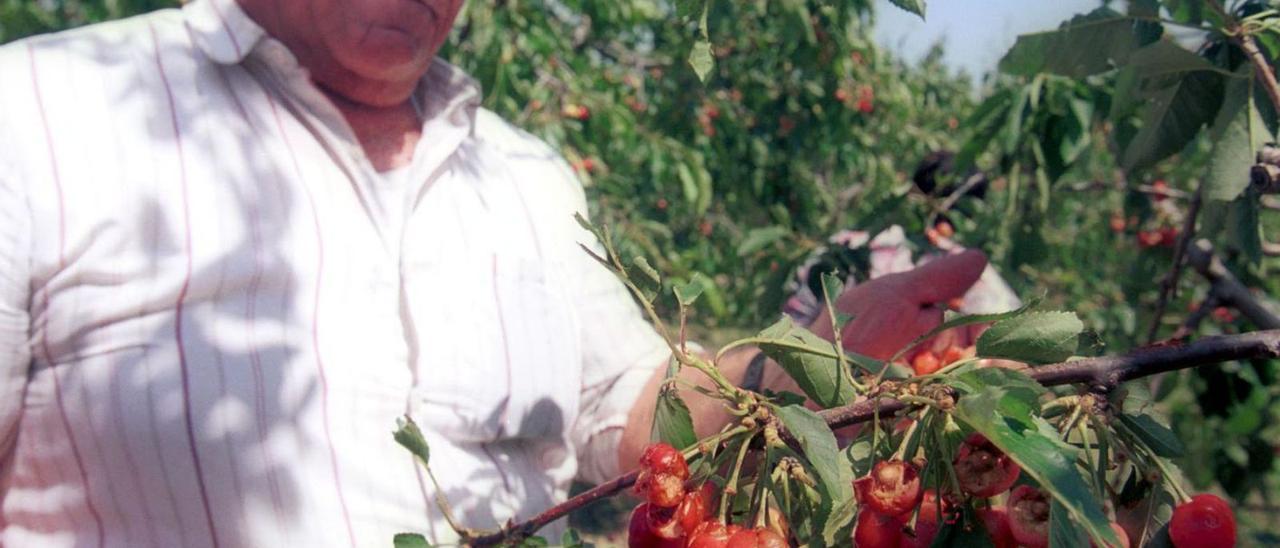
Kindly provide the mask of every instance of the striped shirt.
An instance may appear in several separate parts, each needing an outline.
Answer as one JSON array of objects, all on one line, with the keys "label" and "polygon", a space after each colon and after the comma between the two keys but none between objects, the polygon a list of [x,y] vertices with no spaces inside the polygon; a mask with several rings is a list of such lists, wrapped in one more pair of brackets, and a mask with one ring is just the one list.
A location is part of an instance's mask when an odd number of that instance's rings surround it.
[{"label": "striped shirt", "polygon": [[0,49],[0,393],[0,544],[7,546],[386,546],[396,532],[417,531],[445,544],[454,538],[434,505],[431,483],[389,433],[405,412],[422,424],[432,448],[432,468],[456,514],[469,526],[488,529],[562,501],[573,477],[600,480],[616,472],[617,443],[629,409],[666,352],[620,284],[577,247],[591,238],[571,217],[585,210],[584,190],[552,149],[480,108],[476,82],[441,60],[432,65],[415,96],[423,108],[422,138],[406,171],[387,178],[374,171],[349,127],[282,44],[266,35],[232,0],[195,0],[183,8],[12,43]]}]

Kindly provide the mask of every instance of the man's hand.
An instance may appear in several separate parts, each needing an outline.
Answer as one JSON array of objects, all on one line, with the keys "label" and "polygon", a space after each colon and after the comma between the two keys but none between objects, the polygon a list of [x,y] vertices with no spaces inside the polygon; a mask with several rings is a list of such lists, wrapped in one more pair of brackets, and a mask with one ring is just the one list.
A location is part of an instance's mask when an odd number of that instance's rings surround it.
[{"label": "man's hand", "polygon": [[[972,250],[938,259],[910,271],[887,275],[858,285],[840,295],[835,304],[838,311],[854,317],[842,330],[842,344],[848,350],[877,359],[887,359],[904,346],[941,323],[946,302],[962,296],[978,280],[986,265],[986,258],[980,251]],[[825,311],[809,326],[813,332],[829,340],[833,338],[831,319]],[[938,337],[962,346],[968,344],[968,331],[957,333],[945,333]]]},{"label": "man's hand", "polygon": [[[842,341],[847,349],[878,359],[885,359],[916,338],[940,324],[944,309],[935,305],[963,295],[978,279],[986,265],[985,256],[975,250],[936,260],[909,272],[887,275],[854,287],[839,297],[836,304],[840,311],[857,316],[842,330]],[[660,366],[631,411],[619,448],[619,469],[628,470],[635,466],[649,438],[656,398],[664,377],[665,367]],[[690,411],[697,435],[702,437],[713,433],[732,419],[720,400],[705,397],[686,389],[680,393]],[[718,365],[722,373],[734,384],[741,384],[749,361],[758,352],[754,348],[742,347],[724,356]],[[772,361],[766,363],[762,386],[777,391],[801,392],[792,379]],[[708,389],[715,389],[706,377],[690,367],[680,373],[684,380]],[[832,338],[831,322],[824,312],[810,327],[815,333],[828,339]],[[939,336],[937,342],[957,335],[949,332]]]}]

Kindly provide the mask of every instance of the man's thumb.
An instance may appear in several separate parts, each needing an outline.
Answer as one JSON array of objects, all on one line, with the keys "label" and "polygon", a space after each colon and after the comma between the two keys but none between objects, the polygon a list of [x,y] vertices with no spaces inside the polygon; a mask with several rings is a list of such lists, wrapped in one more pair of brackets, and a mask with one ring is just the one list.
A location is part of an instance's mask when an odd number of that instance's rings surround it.
[{"label": "man's thumb", "polygon": [[986,255],[976,250],[967,250],[961,253],[942,257],[905,273],[904,285],[907,293],[907,298],[921,305],[926,305],[945,301],[962,296],[976,283],[987,265]]}]

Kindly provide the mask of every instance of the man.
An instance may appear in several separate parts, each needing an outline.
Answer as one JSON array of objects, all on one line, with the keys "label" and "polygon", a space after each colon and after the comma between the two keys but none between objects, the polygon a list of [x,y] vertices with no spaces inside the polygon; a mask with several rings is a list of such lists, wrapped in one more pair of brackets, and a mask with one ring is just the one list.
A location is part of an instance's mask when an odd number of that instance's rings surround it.
[{"label": "man", "polygon": [[[467,526],[485,528],[531,515],[562,499],[573,477],[601,480],[631,465],[645,442],[665,349],[618,283],[576,247],[588,238],[571,217],[586,208],[581,187],[553,150],[480,108],[475,82],[436,57],[462,0],[195,0],[184,7],[0,47],[0,308],[0,545],[13,546],[382,546],[398,531],[421,531],[438,543],[453,539],[415,462],[388,435],[396,416],[409,413],[425,428],[444,494]],[[850,347],[881,356],[939,320],[934,303],[959,295],[979,275],[984,259],[970,253],[853,289],[841,305],[859,316],[849,333]],[[714,401],[690,397],[699,426],[707,430],[726,418]],[[754,352],[740,352],[722,364],[732,379],[741,379]],[[786,386],[772,367],[764,375],[767,385]],[[830,322],[820,318],[814,329],[830,335]]]}]

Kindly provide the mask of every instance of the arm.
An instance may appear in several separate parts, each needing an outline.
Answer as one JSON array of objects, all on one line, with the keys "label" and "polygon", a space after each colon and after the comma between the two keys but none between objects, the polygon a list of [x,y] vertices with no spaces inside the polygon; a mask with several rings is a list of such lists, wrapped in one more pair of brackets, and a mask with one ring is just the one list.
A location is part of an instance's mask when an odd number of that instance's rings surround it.
[{"label": "arm", "polygon": [[[987,263],[981,252],[969,251],[931,262],[912,271],[889,275],[858,285],[840,296],[835,303],[838,309],[855,317],[842,330],[842,342],[846,349],[879,359],[886,359],[899,349],[941,323],[944,309],[932,305],[963,295],[978,279]],[[637,399],[630,412],[619,448],[620,470],[632,469],[648,442],[655,402],[665,373],[665,367],[659,367]],[[701,438],[713,433],[731,419],[722,401],[704,397],[690,389],[682,389],[681,396],[689,408],[697,435]],[[741,385],[749,363],[759,350],[752,348],[742,348],[725,355],[718,366],[731,382]],[[765,366],[761,386],[776,390],[800,392],[792,380],[770,360]],[[831,321],[824,311],[808,328],[830,341],[833,335]],[[680,374],[681,378],[707,388],[711,387],[710,381],[696,371],[686,368]]]}]

